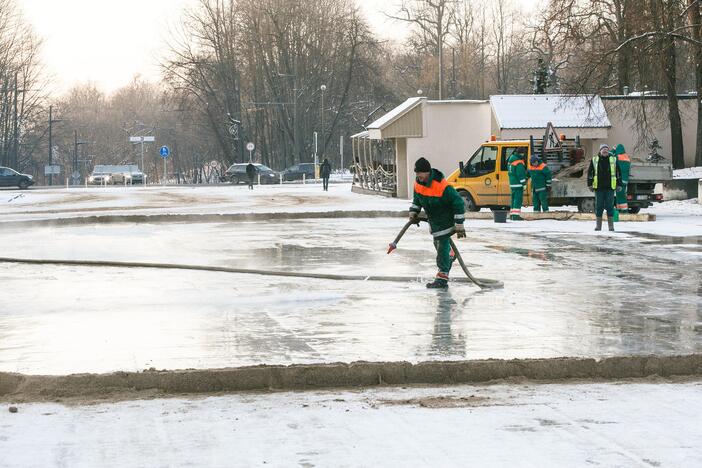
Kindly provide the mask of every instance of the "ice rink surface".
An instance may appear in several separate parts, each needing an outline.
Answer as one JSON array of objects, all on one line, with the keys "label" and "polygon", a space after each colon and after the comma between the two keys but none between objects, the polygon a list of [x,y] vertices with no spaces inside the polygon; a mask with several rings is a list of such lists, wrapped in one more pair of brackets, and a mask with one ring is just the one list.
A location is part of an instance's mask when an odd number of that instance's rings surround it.
[{"label": "ice rink surface", "polygon": [[[411,229],[392,255],[386,255],[387,245],[405,221],[396,218],[276,220],[228,223],[134,223],[28,227],[10,222],[0,224],[1,256],[12,257],[182,263],[324,273],[406,275],[419,278],[410,283],[380,283],[284,278],[183,271],[0,264],[0,281],[3,286],[3,312],[0,316],[0,371],[49,374],[122,370],[210,368],[260,364],[330,362],[542,357],[696,353],[702,351],[702,216],[696,215],[699,205],[681,202],[656,207],[659,220],[653,223],[618,223],[618,233],[594,233],[588,221],[544,221],[498,225],[488,221],[467,221],[468,238],[457,243],[475,276],[504,280],[505,289],[481,291],[470,285],[453,285],[446,294],[427,291],[420,280],[429,280],[435,272],[433,246],[426,226]],[[132,198],[167,198],[167,194],[186,192],[203,199],[228,196],[233,200],[222,212],[260,212],[270,199],[291,200],[275,210],[343,209],[401,209],[407,201],[349,194],[347,186],[333,186],[328,195],[309,185],[247,191],[231,187],[167,189],[126,192]],[[160,209],[174,213],[191,212],[194,204],[172,201]],[[117,188],[95,194],[94,208],[111,215],[101,197]],[[72,192],[36,191],[26,196],[44,199]],[[16,216],[35,219],[39,206],[33,204]],[[63,207],[69,211],[78,209],[72,201]],[[66,217],[85,214],[72,211]]]}]

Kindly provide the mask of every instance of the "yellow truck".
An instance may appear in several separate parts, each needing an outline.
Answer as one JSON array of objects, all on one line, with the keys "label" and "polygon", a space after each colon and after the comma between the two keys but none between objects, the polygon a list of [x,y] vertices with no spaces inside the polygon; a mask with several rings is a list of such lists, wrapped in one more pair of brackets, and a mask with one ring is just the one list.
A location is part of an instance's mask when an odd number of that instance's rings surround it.
[{"label": "yellow truck", "polygon": [[[497,140],[493,138],[483,143],[467,161],[460,161],[459,168],[448,176],[447,181],[463,196],[466,206],[466,211],[477,211],[485,207],[493,209],[510,209],[510,190],[507,169],[507,161],[515,152],[524,160],[527,168],[531,167],[530,160],[533,153],[544,159],[553,173],[552,189],[549,196],[549,206],[576,205],[580,212],[594,212],[594,196],[587,186],[587,171],[591,156],[585,154],[580,144],[579,138],[572,140],[561,139],[556,147],[543,149],[543,139],[513,140]],[[662,195],[654,193],[656,183],[672,179],[672,168],[670,164],[646,162],[633,157],[628,192],[629,212],[636,213],[655,202],[662,202]],[[531,206],[531,181],[524,192],[523,206]]]}]

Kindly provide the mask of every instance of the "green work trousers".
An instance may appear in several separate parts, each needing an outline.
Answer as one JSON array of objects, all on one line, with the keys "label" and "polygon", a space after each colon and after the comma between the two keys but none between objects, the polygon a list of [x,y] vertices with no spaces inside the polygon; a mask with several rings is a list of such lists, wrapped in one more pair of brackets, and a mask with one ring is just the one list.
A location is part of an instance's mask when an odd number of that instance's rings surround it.
[{"label": "green work trousers", "polygon": [[434,245],[437,252],[437,258],[436,262],[439,273],[442,273],[448,276],[455,258],[452,254],[453,254],[450,243],[450,236],[443,236],[445,237],[438,238],[434,240]]},{"label": "green work trousers", "polygon": [[596,208],[595,213],[597,218],[602,218],[605,211],[606,211],[609,219],[613,219],[615,206],[614,207],[615,197],[615,190],[601,190],[599,189],[595,191]]},{"label": "green work trousers", "polygon": [[532,193],[533,202],[533,206],[534,212],[541,212],[539,211],[547,212],[549,211],[548,198],[548,193],[546,189],[538,191],[534,190]]},{"label": "green work trousers", "polygon": [[511,209],[510,214],[517,215],[521,214],[521,211],[523,199],[524,188],[511,187]]},{"label": "green work trousers", "polygon": [[626,212],[628,210],[627,189],[628,184],[622,184],[622,190],[616,192],[616,208],[620,211]]}]

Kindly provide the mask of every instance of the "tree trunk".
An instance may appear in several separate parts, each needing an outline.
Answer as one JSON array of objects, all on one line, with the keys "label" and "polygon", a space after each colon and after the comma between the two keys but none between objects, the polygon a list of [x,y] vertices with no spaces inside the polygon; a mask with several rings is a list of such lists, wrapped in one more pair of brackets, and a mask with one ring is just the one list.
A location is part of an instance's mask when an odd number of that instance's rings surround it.
[{"label": "tree trunk", "polygon": [[[671,157],[674,169],[679,169],[684,167],[684,152],[682,132],[682,127],[677,93],[676,52],[675,39],[667,35],[661,42],[662,62],[668,105],[668,109],[671,137],[671,148],[672,152]],[[652,10],[655,19],[659,4],[661,8],[659,12],[663,17],[654,21],[660,21],[658,31],[671,31],[675,28],[677,16],[677,10],[674,6],[673,2],[667,2],[660,0],[653,0],[651,4],[656,6]]]},{"label": "tree trunk", "polygon": [[670,121],[672,160],[674,169],[680,169],[684,167],[684,153],[682,131],[682,127],[676,86],[677,82],[676,69],[675,45],[673,39],[665,39],[663,58],[668,106],[669,121]]},{"label": "tree trunk", "polygon": [[[697,105],[696,151],[694,165],[698,167],[702,165],[702,48],[698,45],[693,48],[692,54],[695,71],[695,79],[697,95],[696,97]],[[694,40],[698,42],[702,40],[702,24],[701,26],[702,17],[698,0],[688,0],[689,14],[689,22],[692,28],[692,36]]]}]

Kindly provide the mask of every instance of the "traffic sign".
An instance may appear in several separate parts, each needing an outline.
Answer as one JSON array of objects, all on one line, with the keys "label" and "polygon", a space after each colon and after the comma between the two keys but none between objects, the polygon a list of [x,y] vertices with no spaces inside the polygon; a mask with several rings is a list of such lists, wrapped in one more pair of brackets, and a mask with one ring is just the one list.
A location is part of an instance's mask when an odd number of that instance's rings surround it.
[{"label": "traffic sign", "polygon": [[255,146],[253,142],[248,142],[246,146],[246,149],[251,152],[255,149]]},{"label": "traffic sign", "polygon": [[45,175],[60,175],[61,171],[61,166],[59,165],[45,165],[44,170],[45,168]]},{"label": "traffic sign", "polygon": [[169,146],[162,146],[159,151],[159,153],[163,159],[168,158],[170,154],[170,149],[167,147]]},{"label": "traffic sign", "polygon": [[151,142],[155,142],[155,137],[153,136],[133,136],[129,138],[130,143],[131,142],[136,143]]}]

